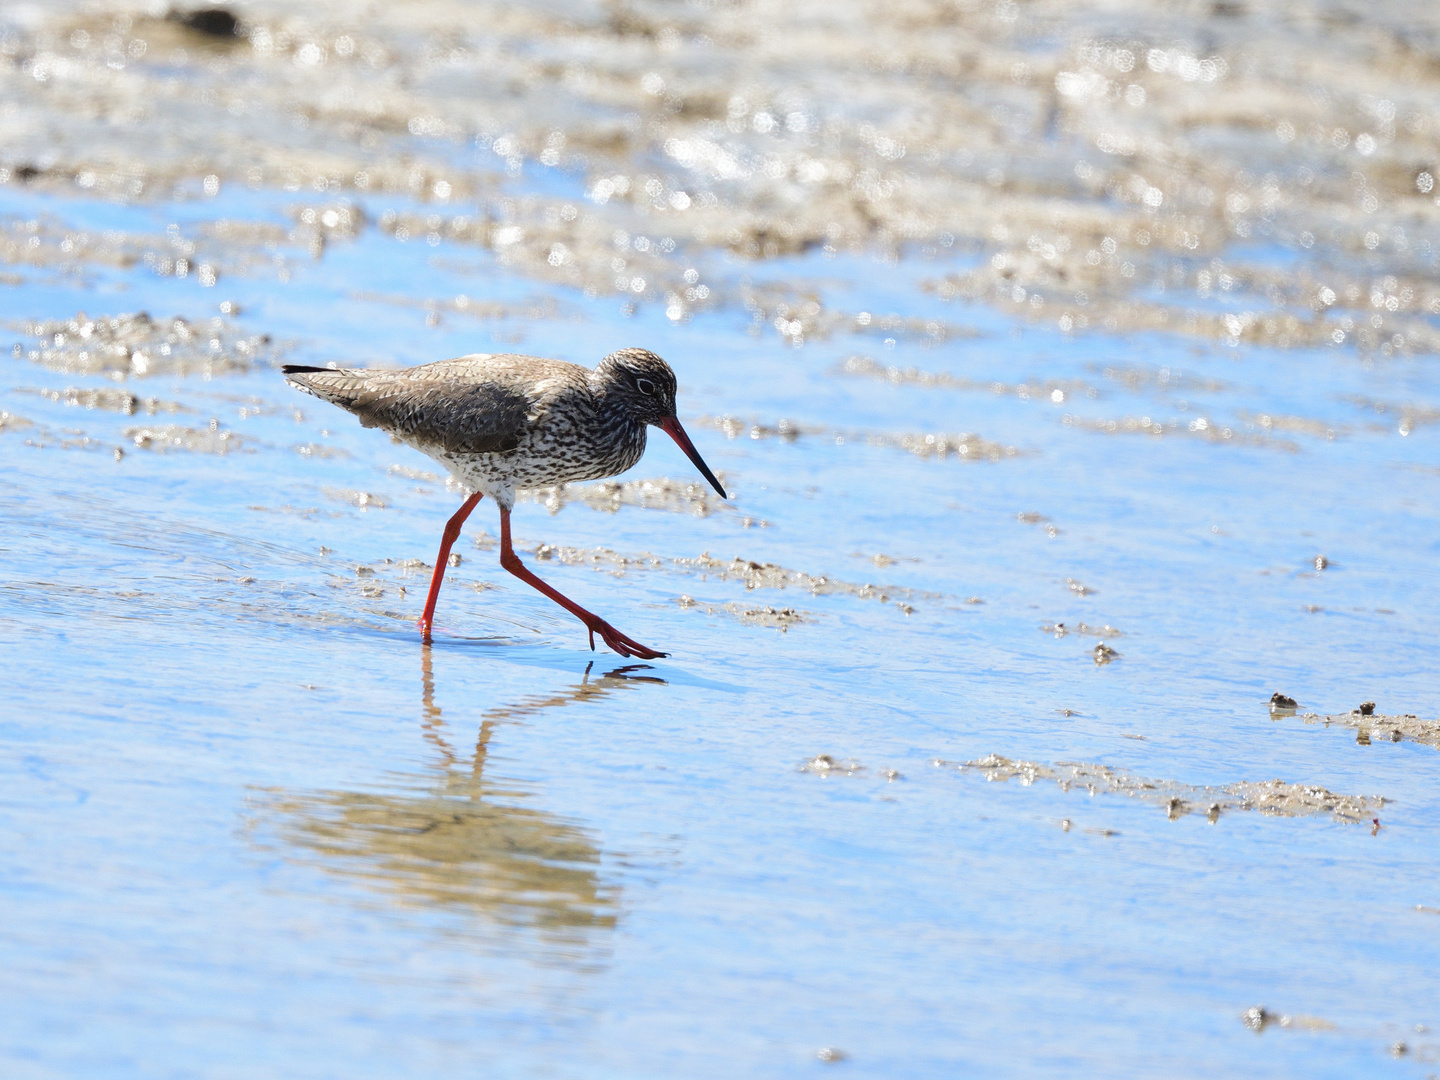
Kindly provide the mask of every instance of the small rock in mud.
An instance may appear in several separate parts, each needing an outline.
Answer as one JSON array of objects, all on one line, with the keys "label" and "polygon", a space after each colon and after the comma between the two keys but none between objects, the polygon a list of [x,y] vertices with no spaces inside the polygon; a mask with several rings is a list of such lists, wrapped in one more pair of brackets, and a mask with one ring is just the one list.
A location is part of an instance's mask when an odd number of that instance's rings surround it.
[{"label": "small rock in mud", "polygon": [[1278,1020],[1277,1016],[1261,1006],[1254,1006],[1242,1013],[1242,1021],[1247,1028],[1258,1033],[1263,1031],[1266,1027]]},{"label": "small rock in mud", "polygon": [[197,33],[210,37],[221,38],[232,38],[238,36],[240,24],[235,15],[227,9],[217,7],[185,11],[173,10],[166,16],[169,20]]},{"label": "small rock in mud", "polygon": [[1097,665],[1105,665],[1122,656],[1119,653],[1104,642],[1100,642],[1095,647],[1091,654],[1094,661]]},{"label": "small rock in mud", "polygon": [[1355,711],[1361,716],[1368,717],[1373,716],[1376,708],[1375,702],[1363,702]]},{"label": "small rock in mud", "polygon": [[1269,702],[1269,709],[1272,714],[1292,714],[1298,707],[1296,700],[1279,692],[1274,692]]}]

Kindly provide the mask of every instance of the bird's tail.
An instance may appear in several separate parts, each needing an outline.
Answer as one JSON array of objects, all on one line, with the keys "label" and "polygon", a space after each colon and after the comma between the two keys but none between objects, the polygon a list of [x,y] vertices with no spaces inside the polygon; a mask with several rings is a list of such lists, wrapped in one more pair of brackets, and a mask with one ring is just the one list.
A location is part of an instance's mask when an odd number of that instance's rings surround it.
[{"label": "bird's tail", "polygon": [[367,388],[367,373],[363,371],[298,365],[283,365],[281,370],[287,382],[298,389],[331,403],[349,409]]}]

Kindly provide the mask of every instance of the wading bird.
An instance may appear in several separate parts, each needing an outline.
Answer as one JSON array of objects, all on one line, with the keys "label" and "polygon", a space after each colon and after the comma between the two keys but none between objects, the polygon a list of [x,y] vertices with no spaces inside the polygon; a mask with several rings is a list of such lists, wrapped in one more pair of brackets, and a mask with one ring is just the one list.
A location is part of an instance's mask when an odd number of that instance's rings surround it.
[{"label": "wading bird", "polygon": [[479,354],[398,370],[338,369],[288,365],[281,368],[290,385],[354,413],[365,427],[377,427],[441,463],[469,495],[445,527],[419,629],[429,642],[437,600],[452,546],[466,519],[485,494],[500,507],[501,566],[579,617],[589,631],[592,651],[596,632],[620,656],[653,659],[668,655],[640,644],[558,592],[526,568],[513,551],[509,521],[517,489],[612,477],[636,465],[645,450],[647,426],[653,424],[671,436],[723,499],[725,490],[695,449],[675,414],[675,373],[663,359],[647,350],[630,348],[607,355],[594,370],[556,360],[510,354]]}]

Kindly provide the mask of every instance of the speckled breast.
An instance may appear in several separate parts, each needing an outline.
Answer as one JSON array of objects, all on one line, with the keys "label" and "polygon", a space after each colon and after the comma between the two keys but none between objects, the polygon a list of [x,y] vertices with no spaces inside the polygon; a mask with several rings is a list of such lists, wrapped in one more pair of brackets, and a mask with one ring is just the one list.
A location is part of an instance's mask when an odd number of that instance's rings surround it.
[{"label": "speckled breast", "polygon": [[588,438],[567,430],[542,429],[530,435],[513,451],[506,453],[468,454],[451,452],[437,447],[417,447],[446,467],[453,476],[468,488],[494,494],[519,488],[533,488],[610,477],[628,470],[640,460],[646,445],[646,434],[643,425],[628,425],[622,430],[611,430],[609,438],[597,437],[597,433],[589,433]]}]

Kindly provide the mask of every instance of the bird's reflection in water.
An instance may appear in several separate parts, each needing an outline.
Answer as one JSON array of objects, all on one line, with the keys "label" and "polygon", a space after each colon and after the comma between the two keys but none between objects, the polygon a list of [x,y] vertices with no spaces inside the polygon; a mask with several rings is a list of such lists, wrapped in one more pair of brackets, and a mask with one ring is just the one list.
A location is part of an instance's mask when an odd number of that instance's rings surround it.
[{"label": "bird's reflection in water", "polygon": [[388,793],[339,791],[271,792],[259,799],[259,824],[267,819],[296,856],[331,873],[369,885],[400,904],[470,912],[489,921],[567,936],[615,926],[619,886],[604,882],[599,846],[590,831],[543,811],[514,804],[532,793],[518,784],[484,776],[490,742],[496,727],[556,707],[589,700],[624,688],[665,681],[639,674],[647,665],[630,665],[593,679],[588,666],[581,682],[551,696],[537,696],[490,710],[483,717],[473,756],[457,753],[450,741],[442,710],[435,697],[431,649],[423,648],[422,731],[439,756],[430,772],[392,778],[394,789]]}]

